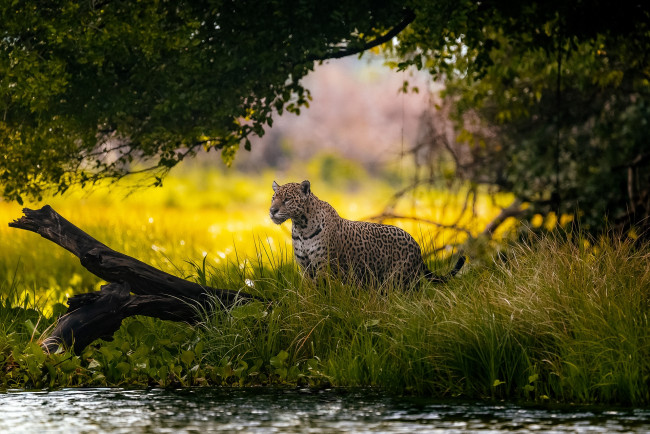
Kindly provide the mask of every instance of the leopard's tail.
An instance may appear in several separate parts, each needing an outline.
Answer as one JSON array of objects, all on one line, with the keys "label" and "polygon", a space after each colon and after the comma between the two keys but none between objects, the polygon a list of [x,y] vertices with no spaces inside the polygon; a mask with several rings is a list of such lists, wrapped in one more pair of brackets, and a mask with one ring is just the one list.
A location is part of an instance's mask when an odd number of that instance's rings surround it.
[{"label": "leopard's tail", "polygon": [[435,283],[444,283],[448,281],[452,277],[456,275],[466,262],[466,256],[461,255],[452,270],[447,274],[443,276],[437,275],[430,271],[431,270],[425,269],[424,275],[430,282]]}]

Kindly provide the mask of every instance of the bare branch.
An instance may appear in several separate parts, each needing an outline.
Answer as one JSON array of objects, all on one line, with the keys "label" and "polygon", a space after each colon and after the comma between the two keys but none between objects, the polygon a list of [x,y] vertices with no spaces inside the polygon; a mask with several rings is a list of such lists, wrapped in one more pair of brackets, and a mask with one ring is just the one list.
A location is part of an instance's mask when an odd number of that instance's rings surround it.
[{"label": "bare branch", "polygon": [[488,224],[481,234],[482,235],[491,238],[498,227],[506,220],[511,217],[515,217],[519,216],[526,211],[521,206],[521,202],[519,199],[515,199],[511,205],[503,209],[499,215]]},{"label": "bare branch", "polygon": [[471,187],[468,191],[466,195],[463,207],[456,220],[452,225],[454,227],[458,226],[468,207],[470,202],[470,197],[474,198],[471,200],[472,206],[472,215],[476,215],[475,214],[476,190],[475,187]]},{"label": "bare branch", "polygon": [[465,233],[469,236],[471,236],[471,233],[468,229],[460,227],[454,224],[444,224],[430,220],[417,217],[413,216],[408,216],[390,213],[383,213],[376,216],[369,217],[363,220],[370,221],[375,221],[380,222],[388,219],[409,220],[428,224],[444,229],[451,229],[459,231]]},{"label": "bare branch", "polygon": [[393,209],[397,201],[410,192],[418,187],[423,185],[427,185],[431,184],[431,179],[424,179],[422,180],[417,180],[406,186],[392,195],[387,204],[385,208],[387,210]]}]

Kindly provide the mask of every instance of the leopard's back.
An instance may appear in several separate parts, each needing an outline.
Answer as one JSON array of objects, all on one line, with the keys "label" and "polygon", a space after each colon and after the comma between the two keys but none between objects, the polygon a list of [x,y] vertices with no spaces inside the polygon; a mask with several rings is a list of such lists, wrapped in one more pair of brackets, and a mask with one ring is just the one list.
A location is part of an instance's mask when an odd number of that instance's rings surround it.
[{"label": "leopard's back", "polygon": [[340,232],[333,234],[333,251],[340,252],[339,267],[345,272],[351,271],[363,280],[376,279],[379,283],[387,280],[410,281],[419,277],[424,271],[420,247],[410,234],[399,228],[394,226],[375,223],[341,219]]}]

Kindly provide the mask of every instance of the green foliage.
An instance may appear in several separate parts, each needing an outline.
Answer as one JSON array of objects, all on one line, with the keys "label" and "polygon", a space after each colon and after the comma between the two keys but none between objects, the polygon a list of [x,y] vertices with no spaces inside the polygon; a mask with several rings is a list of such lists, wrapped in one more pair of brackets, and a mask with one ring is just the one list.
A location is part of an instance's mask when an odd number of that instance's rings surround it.
[{"label": "green foliage", "polygon": [[593,2],[554,1],[513,3],[508,1],[476,2],[415,2],[411,3],[417,17],[412,26],[400,35],[400,44],[389,50],[397,59],[391,64],[399,69],[413,66],[430,71],[445,81],[444,98],[454,117],[459,145],[455,146],[456,174],[463,179],[515,193],[518,199],[529,204],[529,215],[557,213],[572,215],[582,229],[596,234],[614,226],[622,235],[635,227],[647,234],[650,211],[650,159],[647,150],[647,138],[650,132],[648,101],[650,86],[648,57],[637,54],[647,51],[650,44],[649,11],[636,2],[597,1]]},{"label": "green foliage", "polygon": [[[548,214],[550,210],[579,216],[584,230],[603,230],[603,215],[623,230],[650,221],[649,157],[644,148],[650,114],[647,103],[649,86],[647,48],[650,42],[649,11],[637,2],[591,1],[484,2],[437,0],[413,0],[406,2],[265,2],[254,4],[209,0],[186,3],[109,1],[101,2],[4,2],[0,9],[0,155],[0,180],[4,197],[22,202],[24,197],[40,198],[45,191],[65,192],[71,185],[93,185],[101,178],[119,179],[129,173],[153,169],[153,184],[158,186],[171,167],[202,149],[218,149],[229,163],[242,143],[248,150],[251,134],[262,135],[275,113],[298,112],[309,103],[309,94],[300,81],[314,66],[315,61],[363,52],[399,32],[396,42],[383,45],[393,67],[426,69],[447,81],[447,97],[454,106],[460,142],[466,142],[474,158],[472,167],[456,167],[466,179],[499,187],[532,204],[531,213]],[[559,69],[561,77],[559,101],[556,85]]]},{"label": "green foliage", "polygon": [[633,41],[616,45],[602,38],[570,47],[563,45],[560,95],[557,86],[557,53],[542,50],[520,52],[503,37],[499,48],[491,51],[492,65],[481,80],[458,77],[448,81],[446,96],[454,107],[457,125],[462,130],[459,139],[472,157],[472,164],[458,170],[461,176],[493,185],[513,193],[521,200],[530,204],[529,213],[547,215],[552,212],[574,215],[582,229],[595,233],[614,227],[623,234],[635,226],[643,232],[648,224],[650,181],[646,139],[650,129],[650,112],[647,102],[650,91],[650,81],[638,74],[640,65],[627,57]]},{"label": "green foliage", "polygon": [[180,161],[202,149],[219,149],[225,161],[230,163],[241,143],[248,150],[250,134],[262,135],[266,126],[272,125],[272,111],[299,113],[311,97],[299,82],[314,67],[314,61],[338,55],[343,48],[355,50],[401,21],[404,13],[400,2],[258,2],[254,4],[213,0],[186,2],[134,2],[119,0],[86,3],[68,0],[63,2],[39,1],[3,2],[0,8],[0,135],[0,180],[5,198],[21,201],[23,196],[40,197],[44,190],[64,191],[74,184],[89,185],[103,177],[118,178],[151,164],[155,170],[154,184],[161,184],[163,175]]},{"label": "green foliage", "polygon": [[[500,49],[503,42],[502,35],[522,53],[544,50],[551,53],[557,46],[557,35],[561,34],[565,41],[581,43],[603,37],[613,40],[635,40],[635,44],[642,41],[647,30],[649,12],[637,2],[617,2],[610,0],[599,0],[588,2],[551,0],[514,3],[507,0],[495,0],[488,2],[437,0],[410,0],[407,5],[415,14],[415,21],[399,35],[399,44],[384,47],[396,57],[391,65],[402,69],[412,66],[422,69],[428,69],[437,76],[449,77],[459,73],[477,78],[485,74],[487,67],[498,65],[491,55],[494,49]],[[456,61],[468,53],[472,56],[472,62],[459,68]]]}]

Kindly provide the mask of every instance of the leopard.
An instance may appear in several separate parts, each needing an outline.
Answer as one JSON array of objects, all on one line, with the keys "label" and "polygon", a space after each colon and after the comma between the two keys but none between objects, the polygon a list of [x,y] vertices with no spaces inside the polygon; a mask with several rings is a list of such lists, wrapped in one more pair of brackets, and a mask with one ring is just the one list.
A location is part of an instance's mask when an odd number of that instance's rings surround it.
[{"label": "leopard", "polygon": [[274,181],[272,185],[273,193],[269,214],[271,221],[279,225],[288,220],[292,222],[291,235],[295,259],[301,270],[314,280],[321,275],[348,276],[364,284],[375,283],[382,285],[388,282],[407,288],[418,286],[422,277],[433,283],[445,283],[459,272],[467,258],[461,254],[452,270],[445,275],[438,275],[429,270],[423,259],[420,246],[411,235],[404,230],[395,226],[373,222],[349,220],[341,217],[335,209],[327,202],[319,199],[312,191],[310,182],[306,180],[300,183],[289,183],[281,185]]}]

